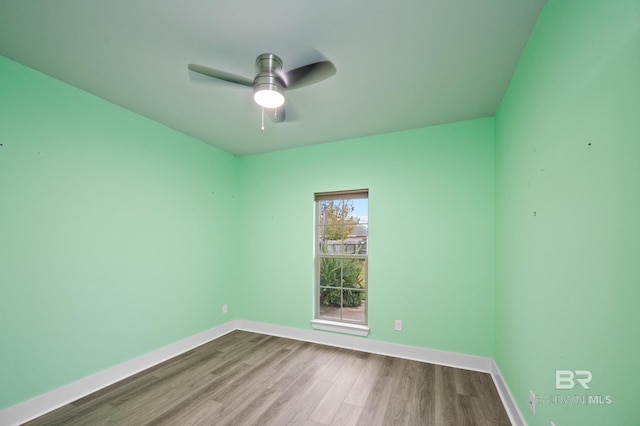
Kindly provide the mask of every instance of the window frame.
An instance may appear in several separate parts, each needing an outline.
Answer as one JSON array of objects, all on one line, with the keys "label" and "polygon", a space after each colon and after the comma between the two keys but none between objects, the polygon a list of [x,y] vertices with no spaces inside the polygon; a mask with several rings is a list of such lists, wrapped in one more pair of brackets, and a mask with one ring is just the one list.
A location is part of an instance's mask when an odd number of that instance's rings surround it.
[{"label": "window frame", "polygon": [[[323,192],[315,194],[314,240],[315,244],[314,255],[315,259],[314,288],[315,299],[314,308],[314,320],[311,321],[313,328],[365,336],[369,334],[368,319],[369,296],[368,263],[369,240],[367,231],[366,241],[367,247],[366,253],[321,253],[321,245],[320,230],[323,225],[320,221],[321,216],[320,211],[321,201],[341,201],[359,199],[367,199],[367,209],[368,211],[369,189],[361,189],[345,191]],[[330,317],[321,315],[321,284],[320,279],[321,263],[323,258],[344,259],[358,259],[363,261],[364,269],[364,279],[365,285],[363,290],[364,296],[364,321],[347,319],[342,316],[344,307],[340,305],[340,318]],[[337,289],[341,289],[341,298],[345,288],[340,285]]]}]

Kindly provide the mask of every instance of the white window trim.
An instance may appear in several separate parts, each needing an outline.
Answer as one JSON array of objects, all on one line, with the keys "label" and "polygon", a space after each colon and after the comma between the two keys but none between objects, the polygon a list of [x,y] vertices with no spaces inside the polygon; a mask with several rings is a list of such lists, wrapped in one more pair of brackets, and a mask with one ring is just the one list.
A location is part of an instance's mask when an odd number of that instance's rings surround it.
[{"label": "white window trim", "polygon": [[321,319],[311,319],[311,325],[314,329],[341,333],[354,335],[367,337],[370,330],[368,326],[359,324],[353,324],[349,323],[332,321]]},{"label": "white window trim", "polygon": [[[367,276],[366,281],[366,286],[367,302],[365,316],[365,324],[358,324],[342,321],[334,321],[323,318],[315,318],[310,321],[312,328],[319,330],[341,333],[366,337],[369,333],[370,329],[368,325],[368,287],[369,283]],[[359,198],[364,194],[369,199],[369,189],[361,189],[359,190],[342,191],[319,193],[315,193],[315,204],[320,200],[330,200],[338,198],[346,199]],[[317,299],[319,296],[319,292],[318,279],[316,275],[315,290]],[[318,246],[317,231],[314,230],[315,238],[314,236],[316,251]],[[316,299],[316,306],[314,316],[319,316],[318,303]],[[366,256],[362,257],[368,263],[368,251]],[[362,256],[349,256],[349,258],[359,258]],[[316,263],[319,259],[316,252]],[[317,222],[313,226],[317,229]],[[317,265],[316,267],[316,274],[318,273]],[[368,272],[368,265],[366,269]]]}]

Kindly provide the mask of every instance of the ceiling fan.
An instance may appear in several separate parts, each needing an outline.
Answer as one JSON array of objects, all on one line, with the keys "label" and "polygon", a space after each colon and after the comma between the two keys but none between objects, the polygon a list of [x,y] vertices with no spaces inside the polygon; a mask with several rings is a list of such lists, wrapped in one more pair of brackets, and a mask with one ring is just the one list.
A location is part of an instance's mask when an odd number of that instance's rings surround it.
[{"label": "ceiling fan", "polygon": [[258,56],[256,60],[256,69],[257,75],[252,79],[197,64],[189,64],[188,69],[194,72],[221,80],[253,88],[255,102],[263,108],[268,110],[269,117],[275,122],[282,122],[285,118],[285,90],[291,90],[310,85],[330,77],[336,73],[336,69],[332,62],[325,60],[311,63],[285,72],[282,70],[283,62],[277,55],[266,53]]}]

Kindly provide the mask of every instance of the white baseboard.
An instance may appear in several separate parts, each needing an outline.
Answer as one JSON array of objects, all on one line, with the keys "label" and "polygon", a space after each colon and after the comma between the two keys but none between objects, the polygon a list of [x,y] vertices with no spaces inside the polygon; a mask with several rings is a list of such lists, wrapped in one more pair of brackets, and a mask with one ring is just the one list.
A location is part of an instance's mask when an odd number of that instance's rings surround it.
[{"label": "white baseboard", "polygon": [[522,413],[518,407],[513,396],[504,379],[496,362],[492,360],[493,366],[492,376],[495,385],[512,424],[515,426],[525,426],[526,422]]},{"label": "white baseboard", "polygon": [[489,358],[384,342],[354,336],[331,333],[316,330],[302,329],[242,320],[234,320],[229,322],[95,374],[0,411],[0,426],[11,426],[21,424],[74,401],[201,345],[211,341],[236,329],[355,350],[482,372],[491,374],[509,417],[514,425],[525,425],[524,420],[494,360]]},{"label": "white baseboard", "polygon": [[19,425],[63,406],[146,369],[165,361],[215,339],[236,329],[233,323],[226,323],[159,349],[95,374],[88,376],[79,380],[0,411],[0,426],[8,426]]},{"label": "white baseboard", "polygon": [[489,358],[430,349],[384,342],[341,334],[325,332],[316,330],[302,329],[248,321],[236,320],[238,329],[315,343],[378,354],[448,366],[470,370],[491,373],[493,368],[493,360]]}]

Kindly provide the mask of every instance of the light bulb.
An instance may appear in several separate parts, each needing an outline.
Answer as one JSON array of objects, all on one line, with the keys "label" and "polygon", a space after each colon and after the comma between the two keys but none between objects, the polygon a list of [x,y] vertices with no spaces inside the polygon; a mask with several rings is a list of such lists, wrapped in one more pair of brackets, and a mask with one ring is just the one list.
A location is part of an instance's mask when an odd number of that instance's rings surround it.
[{"label": "light bulb", "polygon": [[269,89],[262,89],[254,92],[254,99],[257,104],[265,108],[278,108],[284,104],[284,98],[283,94],[277,91]]}]

